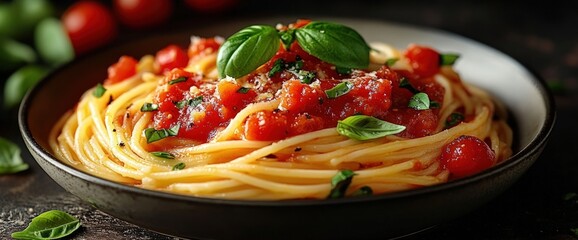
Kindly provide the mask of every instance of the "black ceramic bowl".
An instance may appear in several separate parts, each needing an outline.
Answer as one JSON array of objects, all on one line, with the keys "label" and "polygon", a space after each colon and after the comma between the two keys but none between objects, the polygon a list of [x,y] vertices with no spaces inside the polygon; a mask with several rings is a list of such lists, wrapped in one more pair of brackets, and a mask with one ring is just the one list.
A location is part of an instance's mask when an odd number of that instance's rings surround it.
[{"label": "black ceramic bowl", "polygon": [[383,41],[403,49],[412,42],[430,45],[443,51],[459,52],[461,57],[456,67],[465,80],[486,89],[506,104],[513,116],[517,130],[515,135],[518,148],[510,159],[499,165],[474,176],[426,188],[396,193],[364,197],[327,200],[259,201],[219,200],[184,196],[142,189],[113,182],[77,170],[61,162],[53,156],[47,142],[49,131],[62,114],[73,107],[83,92],[106,78],[106,68],[124,54],[138,57],[155,52],[170,43],[177,43],[187,46],[191,34],[207,37],[216,35],[227,36],[247,25],[259,23],[274,24],[278,22],[287,23],[293,20],[266,19],[251,21],[241,21],[144,39],[118,46],[77,60],[54,72],[35,87],[25,98],[20,110],[19,121],[21,132],[30,151],[42,168],[62,187],[106,213],[134,224],[165,234],[182,237],[208,239],[335,239],[386,238],[406,235],[458,217],[486,203],[512,185],[538,158],[546,143],[554,123],[555,115],[552,98],[539,78],[511,58],[489,47],[459,36],[434,30],[381,22],[345,19],[329,19],[355,28],[369,41]]}]

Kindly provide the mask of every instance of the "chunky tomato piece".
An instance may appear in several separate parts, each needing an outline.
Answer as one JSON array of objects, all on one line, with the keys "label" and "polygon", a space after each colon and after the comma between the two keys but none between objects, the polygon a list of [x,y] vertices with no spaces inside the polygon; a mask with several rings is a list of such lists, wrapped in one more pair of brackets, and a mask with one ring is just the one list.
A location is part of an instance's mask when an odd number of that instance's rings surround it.
[{"label": "chunky tomato piece", "polygon": [[155,58],[155,63],[160,67],[160,71],[163,72],[169,71],[175,68],[182,68],[187,66],[189,59],[187,52],[177,45],[171,44],[157,52]]},{"label": "chunky tomato piece", "polygon": [[495,154],[489,146],[482,140],[474,136],[468,136],[464,135],[455,139],[447,145],[443,147],[440,159],[442,166],[450,172],[452,177],[459,178],[469,176],[475,174],[491,167],[496,164],[496,159]]},{"label": "chunky tomato piece", "polygon": [[408,58],[410,64],[413,70],[413,73],[420,77],[429,77],[434,75],[439,72],[440,64],[440,57],[439,53],[432,49],[427,47],[411,44],[408,48],[405,53],[405,57]]},{"label": "chunky tomato piece", "polygon": [[417,138],[427,136],[435,133],[438,123],[438,117],[431,109],[423,110],[417,110],[410,108],[400,108],[388,112],[385,116],[385,120],[393,123],[405,126],[406,128],[405,130],[398,134],[400,137],[411,138]]},{"label": "chunky tomato piece", "polygon": [[108,69],[108,77],[104,83],[105,85],[117,83],[122,81],[136,74],[136,70],[138,62],[135,58],[128,56],[121,56],[118,61],[118,62],[112,65]]},{"label": "chunky tomato piece", "polygon": [[189,58],[193,58],[195,56],[200,55],[204,55],[216,52],[220,47],[222,43],[221,42],[221,41],[216,38],[195,38],[191,43],[188,49],[188,54]]},{"label": "chunky tomato piece", "polygon": [[120,21],[125,25],[131,28],[140,29],[150,27],[157,26],[167,21],[170,17],[173,10],[173,1],[143,0],[113,0],[113,8]]},{"label": "chunky tomato piece", "polygon": [[251,140],[271,141],[283,139],[287,137],[288,133],[287,128],[289,124],[286,114],[279,111],[262,111],[255,114],[250,115],[247,119],[245,123],[244,130],[244,135],[246,139]]},{"label": "chunky tomato piece", "polygon": [[324,93],[318,89],[313,88],[311,85],[302,83],[298,80],[291,80],[284,83],[281,93],[281,98],[280,106],[284,109],[290,112],[294,113],[298,113],[311,111],[317,109],[319,105],[323,103],[324,99]]},{"label": "chunky tomato piece", "polygon": [[70,6],[63,14],[61,18],[72,44],[76,54],[80,55],[111,42],[118,35],[117,26],[113,15],[109,9],[101,3],[96,1],[79,1]]},{"label": "chunky tomato piece", "polygon": [[238,112],[254,100],[257,95],[253,89],[245,88],[235,83],[223,80],[217,84],[217,88],[221,102],[223,106],[231,109],[235,112]]}]

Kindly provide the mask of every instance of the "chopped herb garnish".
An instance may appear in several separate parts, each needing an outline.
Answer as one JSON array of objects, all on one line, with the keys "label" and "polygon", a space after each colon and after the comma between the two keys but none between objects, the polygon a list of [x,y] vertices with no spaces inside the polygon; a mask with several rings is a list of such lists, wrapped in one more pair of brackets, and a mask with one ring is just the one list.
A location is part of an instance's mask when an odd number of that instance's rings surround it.
[{"label": "chopped herb garnish", "polygon": [[425,93],[421,92],[412,96],[409,101],[408,106],[408,107],[412,108],[416,110],[426,110],[430,108],[430,101],[428,95]]},{"label": "chopped herb garnish", "polygon": [[421,92],[419,91],[413,87],[407,78],[403,77],[402,77],[400,81],[399,87],[402,88],[404,88],[408,90],[414,94]]},{"label": "chopped herb garnish", "polygon": [[98,98],[102,97],[106,91],[108,89],[104,88],[104,86],[100,83],[98,83],[94,91],[93,92],[93,96],[97,97]]},{"label": "chopped herb garnish", "polygon": [[143,112],[149,112],[158,110],[158,104],[152,103],[144,103],[140,110]]},{"label": "chopped herb garnish", "polygon": [[451,114],[450,115],[446,121],[445,126],[446,128],[450,128],[458,124],[464,120],[465,118],[463,114],[456,112],[455,112]]},{"label": "chopped herb garnish", "polygon": [[351,196],[365,196],[372,195],[373,193],[373,191],[371,187],[367,186],[364,186],[360,188],[351,194],[353,195]]},{"label": "chopped herb garnish", "polygon": [[151,154],[157,157],[162,158],[169,159],[173,159],[176,157],[172,154],[167,152],[162,152],[158,151],[156,152],[151,152]]},{"label": "chopped herb garnish", "polygon": [[385,63],[386,65],[391,67],[392,66],[400,59],[397,58],[389,58],[391,59],[387,59]]},{"label": "chopped herb garnish", "polygon": [[179,163],[178,163],[172,167],[172,171],[175,171],[184,169],[186,166],[186,164],[182,162],[181,162]]},{"label": "chopped herb garnish", "polygon": [[443,54],[440,54],[440,65],[443,66],[452,65],[456,62],[459,57],[459,54],[447,53]]},{"label": "chopped herb garnish", "polygon": [[180,126],[181,125],[177,124],[169,129],[163,129],[157,130],[153,128],[148,128],[144,130],[144,133],[147,140],[147,143],[151,143],[165,138],[171,136],[176,136],[178,133]]},{"label": "chopped herb garnish", "polygon": [[237,92],[238,93],[244,94],[249,93],[247,92],[251,89],[250,88],[242,87],[238,89]]},{"label": "chopped herb garnish", "polygon": [[274,63],[273,67],[271,69],[268,74],[268,77],[272,77],[277,73],[281,72],[283,69],[283,65],[285,64],[283,60],[281,59],[277,59]]},{"label": "chopped herb garnish", "polygon": [[441,106],[439,102],[435,101],[430,101],[430,108],[440,108],[440,106]]},{"label": "chopped herb garnish", "polygon": [[345,169],[347,170],[342,170],[337,173],[332,179],[331,182],[331,186],[332,188],[328,196],[328,198],[341,198],[345,196],[347,189],[351,183],[353,176],[356,175],[352,170]]},{"label": "chopped herb garnish", "polygon": [[404,130],[405,130],[406,126],[398,125],[381,120],[374,117],[363,115],[354,115],[342,120],[338,121],[336,129],[339,134],[346,136],[353,139],[360,140],[367,140],[379,138],[384,137],[390,135],[396,134]]},{"label": "chopped herb garnish", "polygon": [[299,70],[297,73],[298,78],[299,78],[301,83],[308,84],[310,84],[315,77],[316,76],[314,72],[307,71],[303,70]]},{"label": "chopped herb garnish", "polygon": [[325,90],[325,91],[327,98],[331,98],[330,99],[339,97],[346,94],[353,89],[354,86],[353,83],[347,82],[341,82],[334,87],[328,90]]},{"label": "chopped herb garnish", "polygon": [[336,65],[336,72],[340,74],[350,74],[352,73],[352,69],[351,68],[337,67]]},{"label": "chopped herb garnish", "polygon": [[203,96],[198,96],[196,97],[191,100],[190,101],[189,106],[193,107],[193,108],[201,104],[203,100]]},{"label": "chopped herb garnish", "polygon": [[177,108],[180,109],[184,108],[187,104],[188,105],[191,100],[189,99],[184,99],[186,100],[179,101],[174,103]]},{"label": "chopped herb garnish", "polygon": [[175,84],[177,83],[186,81],[188,79],[185,77],[180,77],[169,81],[168,84],[170,85]]}]

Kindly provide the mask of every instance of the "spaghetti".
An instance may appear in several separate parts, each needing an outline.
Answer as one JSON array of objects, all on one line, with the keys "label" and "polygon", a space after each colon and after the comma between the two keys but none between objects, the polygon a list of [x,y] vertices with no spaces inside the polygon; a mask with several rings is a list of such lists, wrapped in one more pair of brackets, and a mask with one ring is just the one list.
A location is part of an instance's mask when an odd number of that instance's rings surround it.
[{"label": "spaghetti", "polygon": [[[436,65],[433,74],[423,73],[423,65],[416,65],[416,55],[411,55],[411,49],[432,50],[422,46],[412,45],[404,52],[382,43],[372,43],[368,67],[345,72],[303,50],[297,42],[285,47],[281,46],[275,56],[250,73],[239,77],[219,76],[217,65],[222,39],[193,37],[184,66],[172,67],[161,61],[162,57],[147,55],[137,61],[126,56],[109,69],[109,78],[102,84],[85,92],[74,109],[64,115],[51,131],[50,144],[56,156],[74,167],[103,178],[144,188],[195,196],[215,198],[264,200],[321,198],[348,196],[364,193],[387,193],[443,183],[453,178],[452,171],[440,159],[448,144],[464,135],[473,136],[484,141],[495,155],[494,164],[511,156],[512,132],[506,121],[505,111],[488,93],[462,81],[451,65]],[[375,117],[368,119],[400,127],[395,134],[360,140],[344,134],[339,129],[349,123],[345,120],[350,116]],[[425,109],[409,105],[416,100],[417,93],[426,93],[428,105]],[[123,66],[128,66],[128,73],[118,75]],[[339,86],[349,86],[345,91],[337,91]]]}]

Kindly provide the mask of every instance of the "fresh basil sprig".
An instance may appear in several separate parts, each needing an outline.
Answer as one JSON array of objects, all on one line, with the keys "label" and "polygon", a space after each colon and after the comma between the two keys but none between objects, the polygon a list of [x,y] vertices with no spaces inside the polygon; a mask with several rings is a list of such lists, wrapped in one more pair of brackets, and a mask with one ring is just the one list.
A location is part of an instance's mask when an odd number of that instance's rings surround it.
[{"label": "fresh basil sprig", "polygon": [[58,210],[51,210],[41,214],[34,218],[32,220],[28,227],[22,231],[12,233],[10,237],[17,239],[55,239],[62,238],[69,235],[78,229],[81,224],[78,219],[65,212]]},{"label": "fresh basil sprig", "polygon": [[6,139],[0,137],[0,174],[7,174],[19,172],[28,169],[29,165],[23,162],[20,153],[20,149],[17,145]]},{"label": "fresh basil sprig", "polygon": [[279,36],[278,32],[274,27],[261,25],[256,25],[245,28],[228,38],[219,49],[217,60],[217,68],[220,77],[230,76],[235,78],[243,76],[253,71],[273,57],[280,47]]},{"label": "fresh basil sprig", "polygon": [[367,140],[379,138],[399,133],[403,131],[407,127],[400,125],[394,124],[389,122],[378,119],[374,117],[363,115],[354,115],[342,120],[338,121],[337,130],[339,134],[346,136],[353,139],[360,140]]},{"label": "fresh basil sprig", "polygon": [[351,183],[353,176],[356,175],[352,170],[345,169],[347,170],[342,170],[337,173],[332,179],[331,184],[332,188],[328,196],[328,198],[340,198],[345,196],[347,189]]},{"label": "fresh basil sprig", "polygon": [[293,41],[297,41],[304,51],[326,62],[342,68],[367,68],[369,65],[369,54],[370,48],[361,35],[351,28],[340,24],[325,22],[317,22],[313,21],[301,28],[285,30],[281,32],[277,31],[274,27],[261,25],[256,25],[245,28],[229,37],[219,49],[217,60],[217,69],[221,78],[228,76],[236,78],[243,76],[253,71],[273,57],[280,47],[281,43],[288,49]]}]

